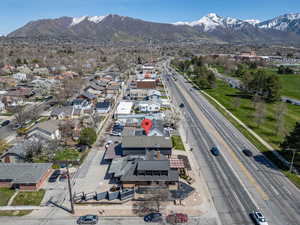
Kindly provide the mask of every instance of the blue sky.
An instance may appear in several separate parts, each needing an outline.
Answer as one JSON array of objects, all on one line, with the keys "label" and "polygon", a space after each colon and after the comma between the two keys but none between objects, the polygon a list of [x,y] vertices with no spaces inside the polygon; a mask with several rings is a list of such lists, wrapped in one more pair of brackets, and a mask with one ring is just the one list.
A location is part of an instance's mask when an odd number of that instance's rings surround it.
[{"label": "blue sky", "polygon": [[0,35],[6,34],[22,26],[30,21],[45,18],[54,18],[64,16],[70,16],[97,15],[116,14],[138,18],[151,21],[163,22],[190,21],[197,20],[210,12],[214,12],[222,16],[228,16],[243,19],[251,19],[253,18],[262,20],[269,19],[282,14],[289,13],[300,12],[300,0],[209,0],[22,0],[1,0],[0,27]]}]

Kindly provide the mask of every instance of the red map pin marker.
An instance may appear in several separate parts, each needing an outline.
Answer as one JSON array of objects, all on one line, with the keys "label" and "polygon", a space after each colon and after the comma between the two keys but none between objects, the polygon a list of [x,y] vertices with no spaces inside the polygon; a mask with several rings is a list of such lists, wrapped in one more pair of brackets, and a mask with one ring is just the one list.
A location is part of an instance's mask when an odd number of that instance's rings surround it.
[{"label": "red map pin marker", "polygon": [[152,127],[152,120],[148,119],[144,119],[141,124],[141,127],[144,128],[144,129],[146,133],[147,136],[149,132]]}]

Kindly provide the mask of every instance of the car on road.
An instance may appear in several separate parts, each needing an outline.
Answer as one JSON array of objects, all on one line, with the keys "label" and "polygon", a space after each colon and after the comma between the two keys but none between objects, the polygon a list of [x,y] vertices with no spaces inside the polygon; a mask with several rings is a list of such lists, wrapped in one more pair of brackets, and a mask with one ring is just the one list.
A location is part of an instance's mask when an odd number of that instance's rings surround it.
[{"label": "car on road", "polygon": [[99,217],[96,215],[83,215],[85,216],[80,216],[77,221],[77,224],[96,224],[98,223]]},{"label": "car on road", "polygon": [[218,148],[217,147],[213,147],[212,146],[211,151],[214,156],[216,156],[220,155],[220,152]]},{"label": "car on road", "polygon": [[188,218],[187,214],[179,213],[174,213],[176,214],[171,214],[166,217],[166,221],[169,223],[173,224],[182,223],[186,223],[188,222]]},{"label": "car on road", "polygon": [[67,173],[63,173],[59,178],[59,181],[65,181],[67,178]]},{"label": "car on road", "polygon": [[17,130],[17,129],[21,128],[21,125],[17,123],[18,124],[14,124],[12,128],[13,130]]},{"label": "car on road", "polygon": [[265,218],[262,213],[258,211],[254,211],[254,212],[250,214],[251,217],[257,225],[268,225],[268,224]]},{"label": "car on road", "polygon": [[179,107],[182,108],[184,108],[184,104],[182,103],[180,103]]},{"label": "car on road", "polygon": [[1,127],[7,126],[10,122],[10,120],[5,120],[5,121],[1,123]]},{"label": "car on road", "polygon": [[158,213],[151,213],[144,216],[144,221],[147,222],[158,222],[162,221],[162,214],[157,212]]},{"label": "car on road", "polygon": [[242,152],[248,157],[252,157],[253,155],[253,153],[248,149],[243,149]]}]

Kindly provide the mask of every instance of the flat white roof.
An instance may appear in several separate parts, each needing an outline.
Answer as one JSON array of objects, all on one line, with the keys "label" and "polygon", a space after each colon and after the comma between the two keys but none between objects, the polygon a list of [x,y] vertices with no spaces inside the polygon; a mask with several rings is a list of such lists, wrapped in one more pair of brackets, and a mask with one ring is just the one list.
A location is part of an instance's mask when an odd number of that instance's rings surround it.
[{"label": "flat white roof", "polygon": [[117,114],[130,114],[133,106],[133,102],[129,101],[120,101],[120,102],[117,108],[116,113]]}]

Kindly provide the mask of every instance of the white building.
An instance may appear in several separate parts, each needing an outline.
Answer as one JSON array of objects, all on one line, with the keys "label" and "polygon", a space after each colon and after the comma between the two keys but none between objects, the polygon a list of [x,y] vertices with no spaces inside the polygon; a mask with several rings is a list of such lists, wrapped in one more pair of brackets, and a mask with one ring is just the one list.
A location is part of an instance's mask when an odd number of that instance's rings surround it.
[{"label": "white building", "polygon": [[138,103],[138,108],[140,112],[159,112],[160,110],[160,103],[156,102],[148,101],[143,101]]},{"label": "white building", "polygon": [[14,79],[23,81],[27,80],[27,75],[24,73],[17,73],[13,74],[13,77]]},{"label": "white building", "polygon": [[117,118],[120,115],[127,115],[131,114],[132,109],[134,104],[132,103],[134,102],[128,101],[120,101],[119,105],[117,107],[115,115]]}]

